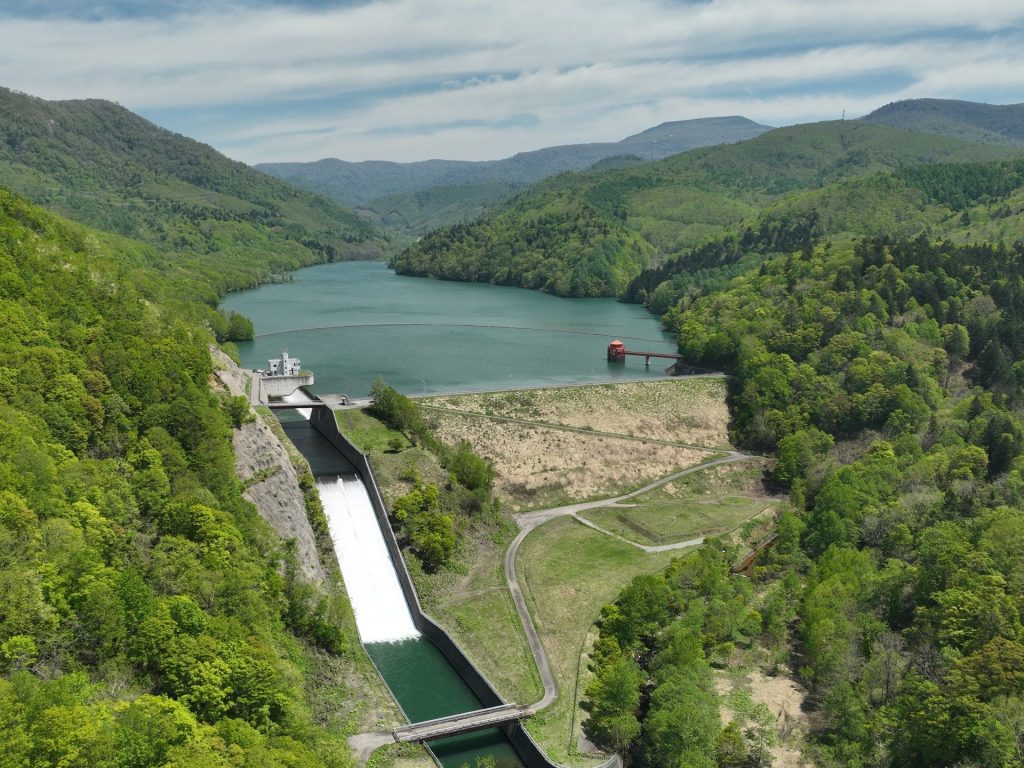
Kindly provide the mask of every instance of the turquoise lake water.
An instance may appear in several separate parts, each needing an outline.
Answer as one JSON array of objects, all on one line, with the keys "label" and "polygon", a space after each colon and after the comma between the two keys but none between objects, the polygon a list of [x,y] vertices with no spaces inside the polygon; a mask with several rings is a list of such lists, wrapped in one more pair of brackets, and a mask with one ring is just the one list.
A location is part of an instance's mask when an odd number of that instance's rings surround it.
[{"label": "turquoise lake water", "polygon": [[268,285],[227,296],[221,306],[252,318],[258,338],[237,345],[246,367],[264,367],[285,348],[315,374],[317,393],[344,393],[354,397],[365,396],[378,375],[405,394],[498,389],[663,377],[664,362],[645,368],[642,360],[631,359],[623,365],[606,362],[606,347],[613,338],[621,338],[630,349],[675,352],[675,339],[662,331],[658,319],[641,307],[606,299],[566,299],[523,289],[398,276],[380,262],[346,262],[313,267],[295,272],[294,282]]}]

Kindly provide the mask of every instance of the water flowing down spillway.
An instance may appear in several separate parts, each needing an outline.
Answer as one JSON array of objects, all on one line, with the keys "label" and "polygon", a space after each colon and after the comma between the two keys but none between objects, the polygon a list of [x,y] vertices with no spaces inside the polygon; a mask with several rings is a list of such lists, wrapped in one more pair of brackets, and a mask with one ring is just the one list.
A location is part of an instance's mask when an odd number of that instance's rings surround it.
[{"label": "water flowing down spillway", "polygon": [[[482,703],[437,647],[416,629],[393,563],[365,486],[352,465],[299,413],[276,412],[289,438],[309,462],[325,512],[330,533],[363,644],[407,717],[414,722],[482,708]],[[493,759],[497,768],[524,768],[524,763],[502,731],[495,728],[432,742],[429,747],[444,768],[461,768],[483,758]]]},{"label": "water flowing down spillway", "polygon": [[[305,392],[300,389],[291,394],[280,398],[284,402],[293,404],[311,402],[310,398]],[[308,421],[311,417],[312,413],[312,408],[298,408],[294,411]]]},{"label": "water flowing down spillway", "polygon": [[402,641],[419,636],[395,571],[395,565],[387,548],[366,489],[360,478],[342,476],[335,478],[321,478],[316,484],[324,509],[337,557],[354,612],[358,631],[364,644]]}]

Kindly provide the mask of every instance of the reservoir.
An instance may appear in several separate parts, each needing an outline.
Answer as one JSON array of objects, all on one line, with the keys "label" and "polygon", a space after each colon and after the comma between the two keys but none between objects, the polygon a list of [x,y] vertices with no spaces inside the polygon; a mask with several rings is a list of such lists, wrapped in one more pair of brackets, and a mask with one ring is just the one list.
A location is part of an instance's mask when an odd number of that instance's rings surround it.
[{"label": "reservoir", "polygon": [[303,367],[316,373],[316,392],[366,396],[378,375],[402,393],[417,394],[531,387],[663,377],[665,365],[655,364],[645,370],[642,360],[632,359],[623,365],[606,362],[606,347],[613,338],[621,338],[629,349],[675,352],[675,339],[662,331],[659,320],[640,306],[623,304],[611,299],[566,299],[524,289],[482,284],[448,282],[396,275],[381,262],[341,262],[298,270],[293,282],[267,285],[226,296],[221,306],[252,318],[257,338],[237,344],[245,367],[263,367],[285,349],[302,360]]}]

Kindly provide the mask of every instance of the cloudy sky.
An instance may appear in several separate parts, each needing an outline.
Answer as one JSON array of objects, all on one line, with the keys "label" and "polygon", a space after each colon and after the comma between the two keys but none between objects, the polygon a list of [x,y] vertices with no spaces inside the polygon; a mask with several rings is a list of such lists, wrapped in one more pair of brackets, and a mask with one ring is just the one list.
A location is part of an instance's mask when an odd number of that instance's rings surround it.
[{"label": "cloudy sky", "polygon": [[249,162],[317,159],[331,156],[349,160],[492,159],[553,144],[615,140],[668,120],[738,114],[773,126],[864,114],[893,100],[916,97],[956,98],[993,103],[1024,103],[1024,2],[1016,0],[416,0],[146,0],[4,0],[0,5],[0,85],[50,99],[98,97],[113,100],[161,125],[211,144],[234,158]]}]

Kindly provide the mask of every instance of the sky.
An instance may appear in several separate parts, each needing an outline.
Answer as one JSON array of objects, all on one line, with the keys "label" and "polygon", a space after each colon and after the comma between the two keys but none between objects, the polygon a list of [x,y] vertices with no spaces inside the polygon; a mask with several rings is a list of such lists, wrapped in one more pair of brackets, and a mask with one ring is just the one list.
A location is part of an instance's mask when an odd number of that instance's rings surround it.
[{"label": "sky", "polygon": [[112,100],[162,126],[204,142],[243,162],[309,161],[331,156],[346,160],[496,159],[545,146],[620,139],[666,121],[737,114],[772,126],[863,115],[889,102],[916,97],[951,98],[1002,104],[1024,102],[1024,2],[1017,0],[404,0],[3,0],[0,4],[0,85],[47,99],[101,98]]}]

